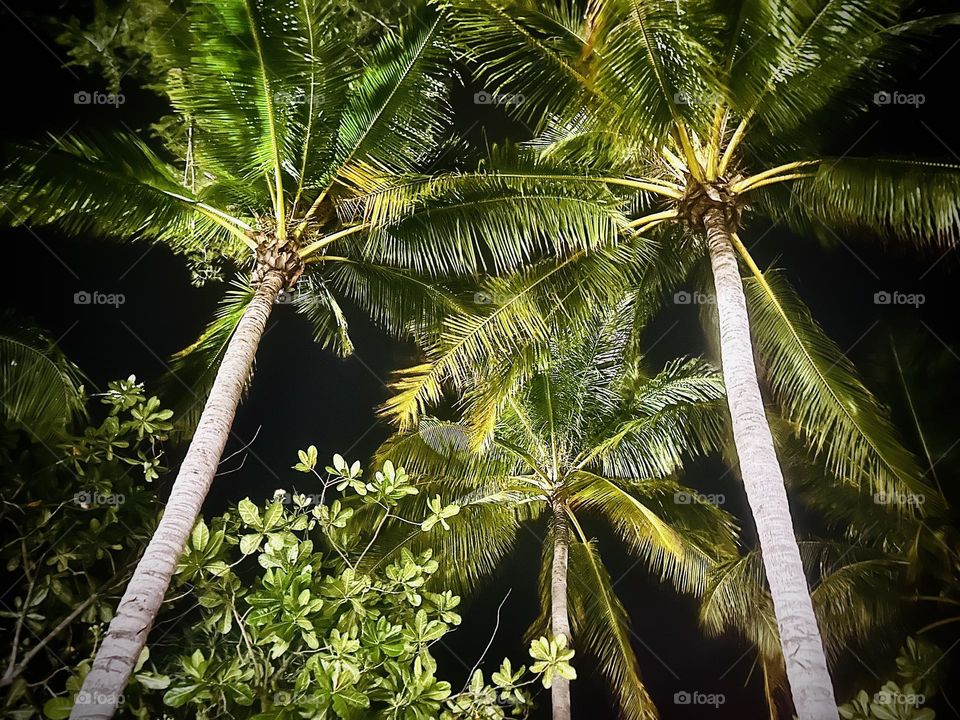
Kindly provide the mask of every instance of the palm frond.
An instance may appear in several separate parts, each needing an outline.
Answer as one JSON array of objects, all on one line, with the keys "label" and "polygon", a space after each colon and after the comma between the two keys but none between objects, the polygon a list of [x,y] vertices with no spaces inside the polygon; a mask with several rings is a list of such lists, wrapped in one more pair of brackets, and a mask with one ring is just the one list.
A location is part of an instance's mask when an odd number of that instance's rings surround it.
[{"label": "palm frond", "polygon": [[620,14],[619,21],[610,30],[599,52],[603,58],[596,69],[596,84],[605,96],[619,99],[619,115],[604,124],[612,124],[623,132],[630,132],[657,146],[673,135],[680,124],[688,126],[705,137],[716,105],[723,101],[722,88],[715,80],[714,60],[709,47],[709,39],[719,24],[710,3],[685,1],[682,6],[670,0],[615,2]]},{"label": "palm frond", "polygon": [[254,289],[245,280],[238,278],[231,283],[231,287],[225,294],[217,310],[214,318],[195,342],[172,357],[169,369],[161,383],[161,393],[175,411],[177,431],[191,435],[203,410],[205,401],[212,386],[227,346],[254,295]]},{"label": "palm frond", "polygon": [[[169,93],[174,107],[195,123],[196,153],[200,163],[218,175],[231,175],[243,181],[269,189],[272,198],[284,196],[284,159],[289,156],[287,144],[289,117],[283,113],[279,65],[289,62],[283,40],[292,40],[291,33],[282,31],[283,24],[297,22],[289,17],[287,8],[272,10],[256,0],[196,0],[190,4],[188,19],[191,36],[188,65],[183,68],[183,81],[179,87],[171,84]],[[282,206],[277,206],[278,220],[282,220]]]},{"label": "palm frond", "polygon": [[413,431],[392,435],[378,450],[374,460],[381,461],[389,459],[406,470],[412,480],[444,481],[447,492],[452,492],[459,496],[474,492],[479,486],[496,478],[508,478],[525,472],[515,459],[491,444],[478,451],[472,447],[467,429],[462,425],[425,416]]},{"label": "palm frond", "polygon": [[537,497],[500,488],[501,481],[494,481],[463,495],[452,495],[450,487],[442,478],[427,480],[421,478],[414,481],[420,493],[406,498],[394,512],[417,523],[429,515],[428,500],[439,494],[445,503],[455,503],[460,506],[460,513],[449,521],[449,531],[438,525],[427,533],[404,522],[389,522],[364,560],[369,563],[389,562],[403,547],[417,553],[430,548],[440,562],[440,569],[431,577],[436,586],[461,594],[473,593],[495,570],[516,545],[521,523],[528,519],[537,517],[544,504]]},{"label": "palm frond", "polygon": [[393,264],[402,264],[431,274],[472,273],[484,268],[496,272],[514,270],[547,253],[560,256],[578,249],[593,249],[615,242],[626,224],[623,195],[614,194],[603,177],[586,175],[580,168],[511,146],[493,149],[490,158],[475,171],[443,174],[430,177],[418,176],[387,178],[354,203],[357,219],[374,227],[367,249],[371,256]]},{"label": "palm frond", "polygon": [[631,552],[644,562],[649,570],[681,591],[699,594],[704,590],[708,570],[719,559],[734,552],[732,518],[722,510],[701,500],[697,494],[672,480],[635,480],[629,483],[610,480],[581,470],[571,488],[569,499],[571,508],[595,511],[601,514],[624,540]]},{"label": "palm frond", "polygon": [[314,340],[323,348],[334,352],[338,357],[345,358],[353,353],[354,347],[350,338],[348,322],[340,305],[328,285],[321,277],[307,276],[298,285],[295,303],[296,310],[309,321],[313,329]]},{"label": "palm frond", "polygon": [[443,317],[463,311],[462,295],[451,288],[452,283],[433,280],[405,267],[396,267],[366,260],[362,253],[356,253],[348,260],[335,262],[327,275],[329,285],[360,306],[377,323],[396,336],[423,335],[439,328]]},{"label": "palm frond", "polygon": [[655,413],[635,419],[622,421],[612,427],[578,458],[578,465],[612,478],[663,478],[672,476],[681,468],[686,458],[701,457],[721,447],[725,420],[722,402],[715,401],[699,405],[680,405],[668,407]]},{"label": "palm frond", "polygon": [[115,133],[84,137],[70,135],[52,140],[50,146],[33,145],[16,148],[13,161],[4,167],[0,196],[7,222],[38,225],[54,224],[71,234],[93,233],[105,237],[141,238],[163,242],[177,251],[216,251],[228,257],[242,257],[246,252],[245,222],[204,203],[181,184],[177,170],[164,161],[141,140],[132,135]]},{"label": "palm frond", "polygon": [[[831,473],[842,483],[872,488],[873,492],[894,495],[919,494],[931,499],[930,512],[935,511],[936,495],[923,479],[915,457],[900,444],[886,410],[862,383],[851,363],[822,331],[800,299],[780,274],[769,271],[760,278],[747,279],[745,286],[756,348],[762,360],[762,374],[773,397],[798,435],[815,455],[822,456]],[[917,507],[915,503],[903,503],[899,506],[908,513]]]},{"label": "palm frond", "polygon": [[757,191],[758,207],[777,220],[782,220],[800,231],[819,230],[819,222],[838,232],[861,231],[885,238],[909,240],[922,246],[947,247],[955,244],[960,224],[960,165],[954,164],[879,158],[823,159],[813,175],[784,185],[771,185]]},{"label": "palm frond", "polygon": [[441,39],[445,28],[444,19],[434,8],[423,6],[411,16],[399,34],[385,36],[373,53],[362,73],[354,82],[341,119],[335,162],[340,182],[363,191],[370,168],[395,172],[413,172],[423,162],[448,124],[450,115],[447,102],[446,81],[449,73],[442,61],[446,52]]},{"label": "palm frond", "polygon": [[0,330],[0,415],[9,424],[23,428],[30,436],[45,442],[54,439],[65,430],[72,418],[84,415],[81,373],[45,335],[33,328],[25,327],[4,318]]},{"label": "palm frond", "polygon": [[629,619],[623,605],[614,593],[610,577],[602,562],[594,541],[570,543],[568,592],[571,608],[571,621],[575,644],[584,654],[595,658],[598,670],[604,677],[613,693],[617,696],[621,717],[625,720],[653,720],[659,716],[642,680],[639,665],[631,644]]},{"label": "palm frond", "polygon": [[838,99],[839,91],[849,89],[853,83],[879,64],[866,62],[882,44],[877,39],[885,29],[895,23],[903,4],[901,0],[818,0],[814,2],[792,2],[772,3],[761,0],[750,0],[742,4],[738,18],[740,31],[731,60],[731,94],[741,117],[758,117],[771,134],[792,130],[817,110]]},{"label": "palm frond", "polygon": [[451,37],[478,72],[483,94],[477,100],[502,103],[507,110],[533,123],[542,116],[565,111],[580,97],[591,97],[596,104],[607,105],[609,101],[599,96],[582,59],[587,48],[579,28],[574,27],[563,3],[532,3],[521,0],[445,0],[440,4],[451,17]]},{"label": "palm frond", "polygon": [[[897,613],[900,597],[897,587],[901,566],[895,559],[874,550],[828,541],[801,541],[799,545],[804,565],[811,579],[813,605],[827,652],[835,662],[851,645],[875,638],[876,630],[891,625]],[[759,550],[752,550],[745,555],[717,566],[711,573],[710,584],[702,600],[700,615],[702,625],[712,636],[734,631],[754,645],[768,662],[782,663],[779,635]]]},{"label": "palm frond", "polygon": [[[394,376],[395,395],[384,406],[384,414],[405,425],[412,422],[426,406],[439,400],[447,383],[464,391],[471,388],[474,375],[492,357],[520,357],[529,344],[546,342],[561,320],[570,328],[586,326],[599,308],[618,302],[624,290],[650,257],[649,244],[641,240],[635,243],[624,243],[588,254],[579,253],[560,261],[546,261],[505,277],[488,279],[477,296],[482,300],[469,311],[446,317],[440,335],[423,338],[428,362]],[[474,418],[486,417],[503,402],[492,384],[483,384],[493,394],[481,400],[476,397],[469,400]],[[480,421],[477,427],[486,427],[488,423]]]}]

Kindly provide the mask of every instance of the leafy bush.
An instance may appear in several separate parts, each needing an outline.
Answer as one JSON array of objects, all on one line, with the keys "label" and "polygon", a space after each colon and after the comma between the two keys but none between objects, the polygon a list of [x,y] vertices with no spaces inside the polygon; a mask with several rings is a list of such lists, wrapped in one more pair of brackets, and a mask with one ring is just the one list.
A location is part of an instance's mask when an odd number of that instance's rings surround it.
[{"label": "leafy bush", "polygon": [[[225,514],[196,524],[177,568],[177,582],[166,615],[185,613],[164,641],[142,657],[122,713],[138,717],[247,717],[253,720],[291,720],[303,718],[401,718],[408,720],[525,717],[533,705],[532,686],[549,687],[553,676],[575,677],[569,662],[574,652],[553,638],[539,638],[531,645],[532,666],[516,668],[506,659],[487,682],[478,667],[460,691],[441,678],[431,648],[460,624],[457,595],[424,589],[439,566],[429,550],[415,555],[406,549],[391,563],[371,561],[367,554],[387,520],[408,522],[413,532],[442,531],[456,516],[458,507],[431,500],[427,518],[401,518],[394,514],[400,499],[417,491],[403,470],[387,462],[367,480],[358,462],[350,464],[337,455],[324,474],[316,472],[316,448],[301,452],[296,469],[317,475],[324,491],[313,497],[279,490],[263,505],[246,498]],[[62,717],[73,701],[85,700],[77,691],[90,665],[84,662],[70,681],[71,694],[49,703],[47,717]]]},{"label": "leafy bush", "polygon": [[889,680],[872,696],[862,689],[852,701],[839,707],[839,715],[845,720],[935,720],[935,711],[923,706],[938,690],[939,682],[936,674],[931,671],[938,666],[942,654],[939,649],[928,643],[909,638],[897,657],[897,674],[900,682]]},{"label": "leafy bush", "polygon": [[[171,414],[132,377],[109,383],[107,392],[97,396],[107,412],[98,424],[90,424],[75,433],[65,426],[55,437],[39,435],[11,420],[0,432],[0,520],[5,538],[16,538],[0,547],[5,569],[11,578],[10,593],[0,614],[6,664],[0,677],[0,686],[7,688],[0,712],[4,717],[29,718],[36,715],[65,664],[81,661],[92,654],[138,558],[150,536],[160,510],[152,482],[166,471],[161,465]],[[78,404],[81,409],[91,401],[78,391]],[[56,714],[57,701],[49,707]]]}]

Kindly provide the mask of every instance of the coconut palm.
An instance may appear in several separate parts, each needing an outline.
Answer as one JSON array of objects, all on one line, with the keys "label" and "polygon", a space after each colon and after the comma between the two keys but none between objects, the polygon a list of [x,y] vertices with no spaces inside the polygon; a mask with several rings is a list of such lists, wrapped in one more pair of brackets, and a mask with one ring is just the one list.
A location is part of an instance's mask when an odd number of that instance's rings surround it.
[{"label": "coconut palm", "polygon": [[338,16],[338,3],[315,1],[192,0],[185,18],[170,18],[164,43],[151,43],[151,52],[163,55],[156,65],[171,68],[161,84],[183,133],[166,132],[167,146],[159,152],[133,134],[69,135],[49,143],[18,147],[6,169],[0,199],[12,221],[30,225],[52,224],[71,234],[93,234],[165,244],[205,270],[222,265],[253,266],[249,282],[227,296],[225,306],[198,342],[182,354],[177,364],[198,393],[210,392],[158,528],[134,574],[82,689],[91,703],[75,705],[72,717],[109,718],[142,650],[184,544],[209,489],[269,315],[281,292],[298,284],[297,307],[313,324],[317,341],[343,355],[351,351],[346,321],[338,297],[350,297],[388,327],[398,331],[407,322],[428,323],[432,305],[454,302],[416,276],[475,272],[480,258],[509,267],[523,241],[482,249],[453,236],[433,245],[402,246],[368,222],[353,222],[349,199],[371,191],[384,175],[412,173],[429,161],[449,120],[444,88],[442,18],[427,7],[413,13],[398,33],[388,33],[374,50],[358,55]]},{"label": "coconut palm", "polygon": [[[556,205],[569,213],[588,201],[616,207],[626,216],[623,234],[659,236],[670,255],[663,265],[668,278],[707,264],[710,294],[715,294],[721,357],[739,464],[763,551],[795,706],[801,720],[836,718],[836,704],[795,538],[781,470],[765,415],[754,351],[760,356],[769,394],[798,433],[841,481],[887,492],[924,492],[916,460],[898,444],[882,407],[866,390],[838,349],[825,337],[784,281],[761,271],[740,236],[751,211],[820,234],[854,231],[940,249],[952,244],[960,220],[960,167],[948,164],[827,154],[817,120],[834,122],[864,108],[875,92],[885,90],[892,62],[956,16],[903,19],[905,2],[886,0],[776,2],[757,0],[722,2],[591,0],[582,18],[571,4],[520,0],[444,0],[454,17],[455,40],[466,49],[487,92],[537,126],[538,155],[516,153],[504,167],[411,182],[368,199],[369,214],[404,214],[445,193],[455,196],[488,189],[485,214],[494,215],[494,194],[503,195],[505,209],[487,232],[509,233],[518,197],[545,186],[568,201]],[[457,378],[458,353],[473,345],[497,346],[498,323],[482,323],[485,340],[448,342],[449,353],[407,380],[391,411],[410,418],[447,378]]]},{"label": "coconut palm", "polygon": [[[808,540],[800,542],[800,551],[809,576],[813,578],[811,597],[828,656],[833,660],[839,659],[852,645],[869,643],[875,649],[879,643],[878,632],[893,626],[903,599],[900,589],[905,561],[878,549],[838,541]],[[737,634],[755,647],[755,664],[762,674],[764,691],[771,720],[781,716],[778,711],[779,699],[786,696],[787,681],[772,600],[765,581],[760,551],[755,548],[742,556],[724,561],[711,571],[707,589],[701,601],[700,621],[709,635]]]},{"label": "coconut palm", "polygon": [[[552,341],[529,343],[522,355],[493,355],[475,370],[475,391],[461,398],[465,417],[484,404],[484,384],[512,385],[485,441],[476,447],[468,424],[425,417],[414,430],[396,435],[379,452],[402,465],[418,485],[419,493],[410,500],[422,514],[437,495],[460,508],[446,532],[411,534],[400,525],[383,539],[381,558],[415,542],[434,549],[440,558],[444,585],[463,592],[474,590],[518,546],[528,547],[530,537],[542,542],[542,622],[594,662],[609,684],[624,718],[656,718],[655,708],[641,680],[639,664],[631,646],[628,619],[604,567],[597,544],[583,529],[582,518],[590,514],[605,520],[649,571],[684,592],[701,593],[706,575],[717,559],[734,553],[732,518],[675,480],[683,462],[718,446],[723,427],[721,378],[699,360],[672,361],[656,375],[647,374],[636,354],[626,352],[637,307],[631,300],[597,316],[594,325],[582,334],[558,332]],[[558,676],[551,687],[554,719],[570,718],[570,681]],[[546,519],[547,537],[538,536],[539,520]],[[522,374],[506,376],[519,365],[527,368]]]}]

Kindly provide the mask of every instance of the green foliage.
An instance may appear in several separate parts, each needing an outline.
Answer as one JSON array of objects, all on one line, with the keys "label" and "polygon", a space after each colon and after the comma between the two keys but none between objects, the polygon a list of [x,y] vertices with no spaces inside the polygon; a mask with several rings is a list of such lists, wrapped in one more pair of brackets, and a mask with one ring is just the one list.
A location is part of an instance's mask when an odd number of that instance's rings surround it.
[{"label": "green foliage", "polygon": [[935,674],[930,674],[942,657],[941,650],[928,643],[908,637],[906,645],[902,647],[896,661],[898,681],[887,680],[872,697],[863,689],[848,703],[841,705],[838,709],[842,720],[935,720],[935,711],[924,706],[939,689]]},{"label": "green foliage", "polygon": [[[434,178],[427,195],[484,184],[490,203],[472,219],[471,233],[526,233],[540,193],[551,197],[555,233],[581,236],[553,240],[566,256],[556,264],[576,263],[565,243],[608,245],[609,232],[630,243],[640,234],[662,241],[666,259],[639,268],[646,288],[667,294],[686,276],[706,281],[702,219],[688,217],[683,200],[706,186],[730,189],[733,217],[756,212],[823,236],[822,228],[930,247],[954,244],[960,227],[957,186],[960,170],[954,164],[877,158],[830,158],[829,132],[819,132],[812,119],[821,115],[834,123],[866,108],[863,87],[881,87],[901,60],[918,52],[922,38],[960,21],[957,15],[907,17],[907,4],[896,0],[856,0],[850,3],[743,0],[723,3],[607,0],[589,1],[583,14],[567,4],[533,4],[518,0],[445,0],[443,7],[455,20],[454,42],[463,49],[485,90],[495,96],[524,95],[515,109],[537,132],[526,172],[518,173],[515,160],[502,156],[470,175]],[[770,288],[751,282],[751,319],[774,399],[813,454],[826,458],[837,480],[877,492],[926,494],[917,464],[890,428],[885,410],[789,291],[771,276]],[[569,304],[564,278],[549,267],[531,282],[548,301],[533,313],[530,288],[489,313],[487,308],[454,315],[427,345],[429,362],[401,378],[388,410],[406,428],[427,403],[436,402],[444,382],[463,385],[462,368],[481,352],[516,352],[517,336],[546,336],[544,317],[562,313],[567,326],[590,322],[578,296]],[[620,257],[603,267],[579,267],[578,282],[593,288],[636,288]],[[574,206],[586,202],[597,211],[616,208],[623,217],[604,227],[572,222]],[[375,200],[372,206],[401,211],[400,197],[413,195],[404,184],[391,200]],[[530,200],[526,217],[509,207],[509,193]],[[755,270],[745,246],[736,243],[742,258]],[[602,307],[600,292],[582,304]]]},{"label": "green foliage", "polygon": [[[640,359],[626,351],[637,338],[638,300],[632,296],[595,315],[587,330],[575,331],[559,325],[543,339],[530,337],[515,356],[488,353],[463,372],[459,405],[464,421],[446,422],[426,416],[413,431],[400,433],[386,442],[378,454],[404,464],[420,491],[403,502],[408,514],[429,513],[421,532],[412,532],[404,523],[393,522],[375,554],[378,565],[409,549],[434,548],[441,565],[437,582],[464,591],[478,587],[519,543],[519,528],[545,514],[551,521],[551,533],[543,545],[543,573],[549,566],[557,539],[570,545],[568,595],[574,646],[593,663],[616,694],[622,715],[634,719],[654,717],[656,711],[642,680],[630,640],[627,618],[593,542],[584,533],[577,518],[588,513],[602,518],[620,535],[628,551],[652,573],[684,592],[701,593],[710,567],[735,551],[733,519],[675,480],[685,461],[720,446],[723,389],[718,374],[702,361],[674,361],[657,374],[649,373]],[[571,649],[536,642],[536,668],[567,677],[559,663]],[[540,618],[550,615],[550,589],[543,587]],[[453,514],[448,532],[438,531]],[[454,499],[447,505],[439,498],[451,495]]]},{"label": "green foliage", "polygon": [[9,426],[25,430],[42,441],[55,442],[73,418],[83,413],[83,397],[82,376],[78,368],[71,363],[45,334],[20,322],[8,313],[0,321],[0,418]]},{"label": "green foliage", "polygon": [[[93,19],[86,23],[75,17],[68,20],[57,41],[67,49],[72,63],[103,74],[110,92],[120,92],[122,81],[137,81],[149,87],[159,87],[171,67],[163,62],[164,54],[157,49],[174,44],[178,38],[169,36],[173,20],[182,16],[188,3],[182,0],[126,0],[115,2],[95,0]],[[399,17],[408,9],[408,3],[389,0],[345,0],[336,7],[337,15],[329,19],[358,38],[354,51],[367,52],[384,29],[395,31]]]},{"label": "green foliage", "polygon": [[[160,512],[155,481],[165,474],[163,444],[171,427],[171,413],[132,376],[110,383],[106,392],[88,398],[57,374],[50,381],[58,392],[73,387],[77,419],[88,415],[95,420],[86,426],[61,416],[56,437],[38,437],[33,428],[10,418],[0,441],[0,524],[6,541],[0,551],[6,570],[15,580],[0,616],[6,662],[0,674],[7,689],[2,708],[3,717],[20,718],[36,717],[41,707],[48,718],[66,718],[72,701],[48,696],[65,664],[77,665],[79,675],[67,683],[71,693],[79,692],[81,677],[90,668],[87,659],[96,648],[134,566],[149,539]],[[134,690],[127,699],[127,711],[134,717],[148,717],[141,696]],[[33,385],[29,380],[20,391]]]},{"label": "green foliage", "polygon": [[[488,685],[478,667],[460,693],[440,677],[430,648],[460,625],[459,598],[450,592],[425,589],[440,567],[432,552],[403,550],[391,561],[368,571],[361,568],[386,518],[418,526],[423,521],[397,516],[400,500],[418,492],[403,469],[386,461],[368,481],[359,465],[336,455],[324,474],[318,473],[316,448],[299,451],[298,471],[316,474],[324,483],[321,498],[280,492],[262,505],[245,498],[223,515],[196,523],[178,565],[168,615],[187,613],[193,622],[178,622],[139,667],[128,689],[134,697],[143,696],[155,714],[181,711],[200,718],[213,718],[223,712],[263,720],[284,720],[320,716],[354,720],[358,718],[402,718],[410,720],[524,717],[532,707],[531,684],[548,687],[555,673],[572,676],[571,651],[544,637],[530,651],[537,661],[529,672],[505,660]],[[68,696],[51,699],[45,711],[52,719],[69,710],[87,667],[81,664],[67,684]],[[436,498],[436,523],[443,529],[454,514]],[[383,520],[370,527],[355,512],[363,509],[382,514]]]},{"label": "green foliage", "polygon": [[770,271],[746,281],[745,287],[757,351],[763,362],[763,378],[793,431],[826,466],[834,480],[878,497],[913,497],[918,503],[899,502],[901,512],[909,515],[922,503],[922,512],[936,512],[940,503],[938,494],[924,479],[915,457],[903,445],[891,423],[888,410],[865,387],[852,364],[826,335],[780,272]]}]

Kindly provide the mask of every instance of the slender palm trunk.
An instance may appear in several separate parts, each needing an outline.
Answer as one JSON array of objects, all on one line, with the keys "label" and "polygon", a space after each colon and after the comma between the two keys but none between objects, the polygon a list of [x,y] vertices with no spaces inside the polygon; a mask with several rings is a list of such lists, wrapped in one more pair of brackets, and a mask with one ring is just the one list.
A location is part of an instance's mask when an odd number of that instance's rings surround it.
[{"label": "slender palm trunk", "polygon": [[[568,574],[569,530],[564,508],[559,503],[554,506],[553,520],[554,542],[551,576],[551,630],[554,637],[565,636],[570,646],[572,638],[570,631],[568,608]],[[553,720],[570,720],[571,716],[570,681],[556,674],[551,685],[552,715]]]},{"label": "slender palm trunk", "polygon": [[704,220],[715,284],[720,333],[721,361],[738,458],[749,505],[757,528],[765,570],[773,601],[793,701],[800,720],[837,720],[838,713],[819,629],[816,621],[795,535],[782,474],[765,414],[755,366],[744,292],[737,261],[723,215],[717,208],[706,212]]},{"label": "slender palm trunk", "polygon": [[256,351],[275,300],[284,283],[284,276],[280,270],[269,270],[265,274],[228,345],[195,433],[181,466],[160,522],[133,574],[74,705],[70,719],[103,720],[113,717],[129,677],[140,654],[170,583],[175,567],[209,490],[229,434],[245,383],[249,376]]}]

